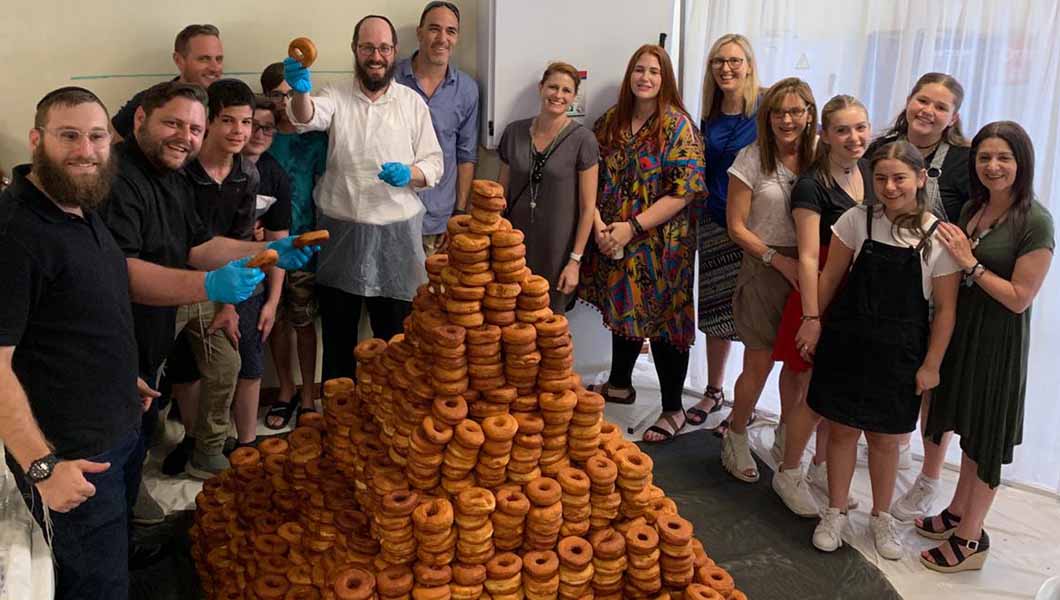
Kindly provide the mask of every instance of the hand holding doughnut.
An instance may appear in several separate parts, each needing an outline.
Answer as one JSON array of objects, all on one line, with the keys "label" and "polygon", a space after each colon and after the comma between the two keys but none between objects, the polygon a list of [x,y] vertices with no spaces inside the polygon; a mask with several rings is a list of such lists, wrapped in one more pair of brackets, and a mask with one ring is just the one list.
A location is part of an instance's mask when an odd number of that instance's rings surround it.
[{"label": "hand holding doughnut", "polygon": [[291,41],[288,48],[288,56],[297,61],[306,69],[312,66],[317,57],[317,49],[314,43],[308,37],[298,37]]}]

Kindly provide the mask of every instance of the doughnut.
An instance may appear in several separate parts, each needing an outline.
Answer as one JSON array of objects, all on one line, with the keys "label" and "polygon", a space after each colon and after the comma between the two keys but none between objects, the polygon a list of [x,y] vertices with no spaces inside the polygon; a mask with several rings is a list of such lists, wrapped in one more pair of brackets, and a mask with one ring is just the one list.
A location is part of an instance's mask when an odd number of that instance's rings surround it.
[{"label": "doughnut", "polygon": [[541,580],[550,578],[557,574],[559,569],[559,558],[555,552],[549,550],[547,551],[531,551],[524,554],[523,559],[523,565],[526,572],[530,577]]},{"label": "doughnut", "polygon": [[461,492],[457,497],[457,508],[459,513],[472,516],[479,515],[487,515],[493,512],[496,506],[494,495],[489,490],[479,487],[471,487]]},{"label": "doughnut", "polygon": [[415,492],[403,490],[396,490],[388,493],[383,497],[381,508],[385,516],[406,516],[412,513],[419,503],[419,495]]},{"label": "doughnut", "polygon": [[526,254],[526,249],[525,245],[520,244],[515,246],[503,247],[496,247],[491,249],[491,256],[494,261],[510,261],[525,258]]},{"label": "doughnut", "polygon": [[[504,348],[506,359],[506,364],[512,367],[527,367],[540,365],[542,359],[541,355],[537,350],[536,342],[532,341],[531,342],[519,344],[509,343],[504,344]],[[530,325],[528,324],[519,324],[522,325]]]},{"label": "doughnut", "polygon": [[303,67],[308,69],[315,61],[317,57],[317,49],[314,43],[308,37],[299,37],[294,39],[289,43],[288,52],[288,56],[301,63]]},{"label": "doughnut", "polygon": [[496,502],[497,510],[505,514],[515,516],[524,516],[530,511],[530,503],[528,498],[520,491],[513,490],[502,493],[498,492],[496,495]]},{"label": "doughnut", "polygon": [[559,393],[549,393],[547,392],[539,394],[539,403],[543,411],[561,412],[573,409],[577,403],[577,396],[570,390]]},{"label": "doughnut", "polygon": [[[476,300],[483,301],[485,297],[485,288],[479,287],[472,287],[458,285],[446,287],[446,291],[449,297],[456,300]],[[487,306],[484,301],[484,306]]]},{"label": "doughnut", "polygon": [[479,312],[467,314],[451,314],[449,319],[453,324],[468,328],[472,328],[480,326],[485,323],[485,318],[483,313]]},{"label": "doughnut", "polygon": [[357,344],[354,350],[355,358],[359,361],[369,361],[383,354],[387,348],[387,342],[378,338],[370,338]]},{"label": "doughnut", "polygon": [[729,597],[735,588],[735,584],[730,574],[723,568],[716,566],[701,567],[696,571],[695,578],[696,581],[701,581],[704,585],[708,586],[723,597]]},{"label": "doughnut", "polygon": [[614,559],[625,556],[626,548],[626,542],[624,537],[612,528],[608,528],[596,530],[591,534],[589,539],[593,546],[594,550],[594,556],[603,559]]},{"label": "doughnut", "polygon": [[487,579],[487,573],[485,565],[481,564],[472,565],[468,564],[459,563],[452,565],[452,578],[453,582],[459,585],[468,586],[480,585]]},{"label": "doughnut", "polygon": [[516,310],[517,319],[522,322],[534,324],[540,321],[546,320],[552,317],[553,313],[550,308],[546,307],[538,310]]},{"label": "doughnut", "polygon": [[[328,230],[316,230],[312,231],[306,232],[298,236],[293,242],[293,246],[296,248],[301,248],[309,246],[319,245],[328,241],[329,241],[330,235]],[[309,40],[305,38],[299,38],[308,42]]]},{"label": "doughnut", "polygon": [[557,337],[562,336],[569,331],[569,324],[567,318],[562,315],[553,315],[535,324],[538,334],[543,337]]},{"label": "doughnut", "polygon": [[546,477],[541,477],[530,482],[526,486],[526,495],[535,506],[550,506],[561,501],[562,494],[562,490],[558,482],[553,479]]},{"label": "doughnut", "polygon": [[[551,349],[572,350],[571,337],[568,333],[550,337],[546,336],[542,336],[540,331],[538,331],[539,335],[538,340],[538,345],[542,350]],[[555,353],[557,356],[562,353]]]},{"label": "doughnut", "polygon": [[[467,356],[471,365],[478,364],[501,364],[501,343],[497,342],[491,343],[481,343],[477,344],[473,343],[467,347]],[[469,360],[471,359],[490,359],[488,362],[481,360]]]},{"label": "doughnut", "polygon": [[483,308],[494,311],[514,311],[517,307],[517,300],[514,298],[500,298],[493,296],[486,295],[483,299]]},{"label": "doughnut", "polygon": [[579,390],[576,394],[578,400],[576,408],[577,412],[590,413],[596,413],[602,411],[605,405],[605,401],[602,395],[588,390]]},{"label": "doughnut", "polygon": [[356,567],[351,567],[342,570],[336,575],[333,587],[336,597],[340,600],[368,600],[374,597],[375,587],[375,577],[369,572]]},{"label": "doughnut", "polygon": [[282,555],[286,554],[289,548],[288,543],[276,534],[260,534],[255,537],[253,546],[255,551],[262,555]]},{"label": "doughnut", "polygon": [[289,589],[290,584],[285,575],[281,575],[273,573],[267,573],[255,578],[252,587],[254,594],[259,598],[263,600],[275,600],[282,599]]},{"label": "doughnut", "polygon": [[483,287],[494,281],[494,272],[487,270],[479,273],[460,272],[459,277],[459,281],[461,285],[471,287]]},{"label": "doughnut", "polygon": [[517,308],[525,310],[535,310],[547,307],[550,305],[551,298],[549,294],[533,295],[524,295],[519,296],[517,300]]},{"label": "doughnut", "polygon": [[283,598],[286,600],[321,600],[321,596],[319,590],[315,587],[311,585],[292,585]]},{"label": "doughnut", "polygon": [[491,234],[491,245],[495,248],[503,248],[519,246],[524,243],[525,237],[522,231],[516,230],[500,230]]},{"label": "doughnut", "polygon": [[457,300],[451,299],[446,301],[446,310],[451,316],[456,315],[468,315],[480,312],[481,310],[481,302],[476,300]]},{"label": "doughnut", "polygon": [[469,388],[480,391],[487,391],[501,387],[506,384],[506,378],[503,376],[498,376],[496,377],[473,379],[469,382]]},{"label": "doughnut", "polygon": [[568,536],[559,541],[557,548],[557,553],[560,560],[564,567],[582,568],[589,564],[592,560],[593,554],[593,547],[588,541],[581,537],[575,536]]},{"label": "doughnut", "polygon": [[413,588],[414,582],[412,570],[408,566],[402,565],[393,565],[381,571],[376,574],[376,587],[380,595],[387,598],[394,597],[398,597],[409,594]]},{"label": "doughnut", "polygon": [[449,265],[449,260],[448,255],[439,253],[427,257],[425,263],[426,270],[431,274],[436,274],[440,275],[445,267]]},{"label": "doughnut", "polygon": [[465,419],[454,428],[454,438],[457,443],[467,448],[476,449],[484,443],[485,439],[484,432],[479,424],[469,419]]},{"label": "doughnut", "polygon": [[229,461],[233,468],[246,467],[259,464],[261,460],[261,454],[254,446],[243,446],[234,450],[229,456]]},{"label": "doughnut", "polygon": [[508,441],[513,439],[518,429],[518,423],[516,419],[508,414],[504,414],[486,418],[482,422],[482,428],[487,439],[493,441]]},{"label": "doughnut", "polygon": [[632,526],[626,533],[626,543],[628,549],[638,554],[648,554],[658,549],[659,537],[654,527],[644,524]]},{"label": "doughnut", "polygon": [[466,329],[452,325],[445,325],[434,329],[433,342],[438,346],[449,348],[457,348],[463,345],[466,337]]},{"label": "doughnut", "polygon": [[471,220],[471,216],[466,214],[452,216],[447,223],[447,232],[450,237],[463,233],[470,233],[468,228]]},{"label": "doughnut", "polygon": [[[454,359],[466,361],[467,346],[463,344],[453,347],[448,347],[440,344],[434,347],[434,354],[435,358],[448,359]],[[463,332],[465,329],[461,327],[456,327]],[[463,362],[459,363],[462,367]]]},{"label": "doughnut", "polygon": [[515,311],[509,310],[487,310],[489,309],[483,311],[485,322],[493,324],[501,327],[505,327],[516,323],[516,315]]},{"label": "doughnut", "polygon": [[691,540],[693,536],[693,528],[690,522],[677,515],[663,512],[657,515],[655,522],[660,538],[664,543],[677,546],[688,544]]},{"label": "doughnut", "polygon": [[259,268],[263,270],[270,268],[276,265],[279,259],[279,254],[274,250],[270,249],[266,249],[253,256],[244,266],[247,268]]},{"label": "doughnut", "polygon": [[531,276],[531,272],[529,268],[525,267],[524,268],[514,271],[502,273],[497,273],[496,280],[503,283],[521,283],[529,277]]},{"label": "doughnut", "polygon": [[449,254],[450,258],[453,262],[451,263],[454,267],[463,271],[474,270],[476,271],[482,268],[476,265],[479,263],[485,263],[488,270],[489,253],[488,250],[474,251],[463,251],[456,249],[450,249]]},{"label": "doughnut", "polygon": [[460,396],[437,396],[432,403],[432,414],[440,421],[452,427],[454,427],[461,423],[467,416],[468,406],[465,400]]},{"label": "doughnut", "polygon": [[504,211],[507,205],[506,200],[502,197],[491,197],[475,195],[471,198],[472,211],[477,208],[486,211],[497,214],[499,219],[500,213]]},{"label": "doughnut", "polygon": [[473,233],[484,235],[489,235],[498,230],[499,221],[501,217],[499,212],[495,212],[478,207],[472,206],[468,212],[473,217],[469,225],[469,230]]},{"label": "doughnut", "polygon": [[492,262],[492,268],[497,274],[519,271],[526,267],[526,261],[524,257],[506,261],[499,261],[495,259]]},{"label": "doughnut", "polygon": [[547,280],[543,277],[539,275],[533,275],[526,279],[522,284],[522,293],[531,296],[537,296],[549,293],[549,285]]},{"label": "doughnut", "polygon": [[517,283],[491,283],[486,286],[486,292],[487,296],[492,296],[497,298],[512,299],[516,299],[522,291],[522,286]]},{"label": "doughnut", "polygon": [[[573,356],[571,355],[562,357],[542,358],[540,361],[541,368],[546,369],[565,369],[569,371],[573,365]],[[588,408],[582,412],[591,412]]]},{"label": "doughnut", "polygon": [[503,372],[504,372],[503,363],[498,362],[491,364],[471,364],[468,368],[468,375],[474,379],[482,379],[502,376]]},{"label": "doughnut", "polygon": [[629,451],[620,453],[615,457],[615,461],[618,467],[620,477],[627,479],[642,479],[652,474],[653,462],[651,458],[636,448]]},{"label": "doughnut", "polygon": [[504,198],[504,188],[498,182],[484,179],[477,179],[472,181],[472,192],[474,195],[488,198]]},{"label": "doughnut", "polygon": [[590,479],[584,471],[575,467],[565,467],[559,471],[556,478],[566,496],[588,496],[590,488]]},{"label": "doughnut", "polygon": [[460,233],[452,237],[450,242],[451,248],[467,253],[479,252],[484,250],[488,250],[490,246],[490,238],[484,235],[468,233]]},{"label": "doughnut", "polygon": [[417,527],[427,532],[444,532],[449,530],[454,522],[454,516],[453,507],[449,500],[439,498],[435,498],[422,503],[416,507],[412,514],[413,520]]},{"label": "doughnut", "polygon": [[[466,340],[468,344],[474,346],[486,344],[492,344],[500,342],[502,338],[502,331],[500,327],[493,325],[487,325],[474,329],[468,329],[466,333]],[[500,352],[500,348],[498,344],[495,354]]]},{"label": "doughnut", "polygon": [[438,421],[432,416],[428,415],[422,419],[421,426],[428,441],[436,445],[443,445],[448,443],[453,437],[453,431],[451,427],[442,422]]},{"label": "doughnut", "polygon": [[281,438],[277,437],[263,439],[257,446],[260,453],[267,459],[271,456],[285,454],[289,447],[288,443]]},{"label": "doughnut", "polygon": [[725,597],[712,588],[706,585],[698,583],[692,583],[685,588],[685,598],[688,600],[725,600]]}]

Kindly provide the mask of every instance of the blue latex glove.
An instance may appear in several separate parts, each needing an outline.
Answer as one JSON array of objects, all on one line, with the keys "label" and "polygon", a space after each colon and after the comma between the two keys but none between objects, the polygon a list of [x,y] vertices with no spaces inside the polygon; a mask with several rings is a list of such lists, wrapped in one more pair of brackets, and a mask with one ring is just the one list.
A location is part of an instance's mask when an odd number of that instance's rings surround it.
[{"label": "blue latex glove", "polygon": [[285,270],[297,270],[303,268],[309,261],[314,253],[320,250],[320,246],[308,246],[301,248],[295,248],[293,243],[297,236],[288,236],[288,237],[270,242],[265,247],[274,250],[279,254],[279,259],[276,266]]},{"label": "blue latex glove", "polygon": [[264,279],[265,275],[261,269],[253,268],[248,268],[244,266],[252,257],[248,256],[238,260],[232,261],[220,268],[207,273],[205,279],[205,287],[207,298],[211,301],[229,304],[237,304],[249,298],[259,283]]},{"label": "blue latex glove", "polygon": [[312,88],[310,70],[291,57],[286,57],[283,62],[284,68],[284,78],[294,91],[301,93],[309,93]]},{"label": "blue latex glove", "polygon": [[408,185],[411,180],[411,170],[409,166],[402,163],[394,162],[389,162],[382,165],[382,169],[378,175],[379,178],[390,185],[396,187],[403,187]]}]

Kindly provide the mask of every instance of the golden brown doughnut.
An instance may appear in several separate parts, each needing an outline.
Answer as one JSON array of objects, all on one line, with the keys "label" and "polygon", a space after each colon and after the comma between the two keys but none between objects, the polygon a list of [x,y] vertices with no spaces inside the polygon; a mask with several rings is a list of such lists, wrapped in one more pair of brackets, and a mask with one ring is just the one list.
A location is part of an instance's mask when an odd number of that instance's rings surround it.
[{"label": "golden brown doughnut", "polygon": [[[329,241],[330,235],[328,230],[317,230],[306,232],[298,236],[293,242],[293,246],[296,248],[302,248],[308,246],[320,245]],[[307,38],[299,38],[303,39]]]},{"label": "golden brown doughnut", "polygon": [[533,295],[523,294],[518,297],[517,302],[517,308],[524,310],[536,310],[550,306],[551,298],[549,294]]},{"label": "golden brown doughnut", "polygon": [[472,210],[479,209],[497,214],[499,219],[500,213],[504,211],[507,204],[503,197],[490,197],[473,195],[471,199]]},{"label": "golden brown doughnut", "polygon": [[484,310],[483,313],[485,322],[493,324],[501,327],[505,327],[514,324],[516,321],[516,313],[513,311]]},{"label": "golden brown doughnut", "polygon": [[261,454],[254,446],[242,446],[234,450],[229,456],[229,461],[233,468],[247,467],[259,464],[261,460]]},{"label": "golden brown doughnut", "polygon": [[706,585],[698,583],[692,583],[685,588],[685,597],[689,600],[725,600],[725,597],[712,588]]},{"label": "golden brown doughnut", "polygon": [[466,329],[452,325],[446,325],[434,329],[434,336],[432,341],[438,346],[449,348],[457,348],[463,345],[466,337]]},{"label": "golden brown doughnut", "polygon": [[516,310],[517,319],[522,322],[533,324],[546,320],[552,317],[553,313],[549,307],[535,310]]},{"label": "golden brown doughnut", "polygon": [[525,259],[526,253],[526,247],[522,244],[518,244],[518,245],[506,247],[497,247],[491,248],[491,257],[493,261],[511,261],[519,259]]},{"label": "golden brown doughnut", "polygon": [[277,251],[270,249],[265,249],[252,257],[244,266],[247,268],[259,268],[263,270],[269,269],[276,265],[279,259],[279,255]]},{"label": "golden brown doughnut", "polygon": [[562,489],[564,496],[586,496],[589,494],[590,480],[587,474],[583,471],[575,467],[565,467],[559,471],[556,478]]},{"label": "golden brown doughnut", "polygon": [[562,336],[569,331],[569,324],[567,318],[562,315],[553,315],[534,324],[540,337],[553,337]]},{"label": "golden brown doughnut", "polygon": [[482,301],[486,299],[485,292],[485,288],[479,287],[471,287],[458,285],[445,288],[449,297],[458,300],[477,300]]},{"label": "golden brown doughnut", "polygon": [[563,538],[559,543],[557,547],[557,553],[563,566],[579,569],[584,567],[592,561],[593,553],[593,547],[588,541],[581,537],[575,536],[569,536]]},{"label": "golden brown doughnut", "polygon": [[480,585],[486,580],[487,576],[485,565],[481,564],[472,565],[463,563],[452,565],[452,574],[453,582],[459,585],[469,586]]},{"label": "golden brown doughnut", "polygon": [[368,600],[374,596],[375,586],[375,577],[369,572],[353,566],[342,570],[336,575],[333,587],[336,597],[340,600]]},{"label": "golden brown doughnut", "polygon": [[306,37],[299,37],[294,39],[289,43],[288,52],[288,56],[297,61],[305,68],[309,68],[315,61],[317,57],[317,49],[312,40]]},{"label": "golden brown doughnut", "polygon": [[540,296],[549,292],[549,285],[547,280],[543,277],[539,275],[533,275],[525,280],[522,284],[522,293],[531,296]]},{"label": "golden brown doughnut", "polygon": [[535,506],[548,506],[560,502],[562,495],[562,490],[558,482],[553,479],[546,477],[542,477],[532,481],[526,485],[526,495]]},{"label": "golden brown doughnut", "polygon": [[[498,230],[498,223],[486,223],[476,218],[472,218],[469,224],[469,230],[473,233],[486,235],[490,235],[494,232]],[[472,209],[477,210],[481,211],[481,209]]]},{"label": "golden brown doughnut", "polygon": [[638,554],[647,554],[658,550],[659,537],[655,529],[648,525],[645,524],[632,526],[626,533],[626,543],[629,550]]},{"label": "golden brown doughnut", "polygon": [[521,283],[531,276],[531,272],[529,268],[525,267],[515,271],[500,273],[496,273],[496,281],[503,283]]},{"label": "golden brown doughnut", "polygon": [[471,216],[467,214],[462,214],[460,215],[452,216],[447,223],[447,232],[450,237],[463,233],[469,233],[469,225],[471,220]]},{"label": "golden brown doughnut", "polygon": [[[467,344],[472,345],[492,344],[500,342],[502,338],[502,332],[501,328],[493,325],[486,325],[486,326],[474,329],[468,329],[466,336]],[[497,346],[497,353],[501,349]]]},{"label": "golden brown doughnut", "polygon": [[516,554],[508,552],[495,555],[486,565],[487,571],[487,585],[492,580],[502,580],[515,577],[521,573],[522,569],[522,559]]},{"label": "golden brown doughnut", "polygon": [[496,210],[475,206],[473,201],[473,205],[468,212],[472,217],[471,230],[475,232],[475,220],[483,225],[491,226],[491,234],[495,231],[501,217],[500,212]]},{"label": "golden brown doughnut", "polygon": [[412,514],[413,520],[417,527],[427,532],[447,532],[454,522],[453,506],[447,499],[435,498],[422,503],[416,507]]},{"label": "golden brown doughnut", "polygon": [[693,536],[693,528],[690,522],[677,515],[663,512],[656,515],[655,525],[661,539],[664,543],[676,546],[684,545],[689,543]]},{"label": "golden brown doughnut", "polygon": [[494,495],[489,490],[479,487],[471,487],[461,492],[457,497],[457,506],[458,512],[467,515],[487,515],[493,512],[496,506]]},{"label": "golden brown doughnut", "polygon": [[451,299],[446,301],[446,310],[452,318],[453,315],[468,315],[481,312],[481,302],[477,300],[459,300]]},{"label": "golden brown doughnut", "polygon": [[566,391],[559,393],[549,393],[547,392],[539,394],[539,404],[543,410],[557,412],[572,410],[577,405],[577,397],[575,393],[571,391]]},{"label": "golden brown doughnut", "polygon": [[452,266],[462,271],[480,272],[484,264],[487,270],[489,267],[489,250],[473,251],[462,251],[454,248],[449,250],[449,254]]},{"label": "golden brown doughnut", "polygon": [[491,236],[491,245],[495,248],[499,248],[514,247],[523,244],[525,237],[522,231],[516,230],[501,230],[494,232]]},{"label": "golden brown doughnut", "polygon": [[451,237],[451,248],[467,253],[479,252],[484,250],[488,251],[490,244],[490,238],[483,235],[468,233],[461,233]]},{"label": "golden brown doughnut", "polygon": [[450,314],[449,319],[453,324],[468,328],[472,328],[480,326],[485,323],[485,318],[483,312],[474,312],[476,313],[464,314]]},{"label": "golden brown doughnut", "polygon": [[486,295],[483,299],[483,308],[494,311],[514,311],[517,306],[517,300],[513,298],[502,298]]},{"label": "golden brown doughnut", "polygon": [[492,269],[498,274],[520,271],[526,267],[526,262],[525,258],[516,258],[516,259],[505,261],[499,261],[494,259],[491,264]]},{"label": "golden brown doughnut", "polygon": [[376,574],[376,588],[380,595],[387,598],[400,597],[408,594],[412,591],[414,583],[413,572],[408,566],[402,565],[392,565]]},{"label": "golden brown doughnut", "polygon": [[483,272],[477,273],[460,272],[459,281],[461,285],[471,287],[482,287],[494,281],[494,272],[487,270]]},{"label": "golden brown doughnut", "polygon": [[559,567],[559,559],[556,553],[550,550],[545,551],[531,551],[524,554],[523,559],[523,564],[525,572],[531,577],[538,579],[547,579],[552,577],[558,573]]},{"label": "golden brown doughnut", "polygon": [[370,338],[357,344],[354,350],[355,358],[359,361],[363,361],[367,362],[383,354],[387,348],[387,342],[378,338]]},{"label": "golden brown doughnut", "polygon": [[493,441],[508,441],[513,439],[518,429],[518,423],[516,419],[509,414],[503,414],[486,418],[482,422],[482,428],[487,439]]},{"label": "golden brown doughnut", "polygon": [[465,400],[460,396],[437,396],[433,402],[432,407],[432,414],[440,421],[452,427],[454,427],[461,423],[467,416],[468,407]]},{"label": "golden brown doughnut", "polygon": [[281,575],[273,573],[265,573],[256,578],[253,583],[252,588],[255,595],[262,600],[278,600],[283,598],[290,586],[290,584],[285,575]]},{"label": "golden brown doughnut", "polygon": [[447,255],[438,253],[427,257],[425,263],[425,267],[428,273],[440,275],[445,267],[449,265],[449,260]]},{"label": "golden brown doughnut", "polygon": [[504,189],[502,185],[495,181],[483,179],[477,179],[472,181],[472,192],[474,195],[488,198],[504,198]]}]

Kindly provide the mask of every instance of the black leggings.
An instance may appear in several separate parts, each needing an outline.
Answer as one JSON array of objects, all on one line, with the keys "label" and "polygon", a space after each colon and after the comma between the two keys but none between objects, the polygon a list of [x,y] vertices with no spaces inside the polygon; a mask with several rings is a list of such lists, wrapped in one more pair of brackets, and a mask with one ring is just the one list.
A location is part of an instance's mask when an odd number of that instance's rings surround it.
[{"label": "black leggings", "polygon": [[[684,383],[688,368],[689,354],[688,350],[682,350],[659,338],[652,338],[650,342],[653,358],[660,385],[663,411],[677,411],[683,409],[682,398]],[[612,333],[612,366],[608,382],[609,386],[621,389],[632,387],[631,379],[634,366],[640,354],[643,343],[642,339],[625,337]]]},{"label": "black leggings", "polygon": [[396,334],[403,332],[403,320],[411,313],[412,303],[402,300],[378,297],[365,297],[348,293],[335,287],[317,286],[316,291],[320,309],[323,353],[322,376],[324,381],[339,377],[355,378],[356,361],[353,352],[358,340],[358,328],[362,304],[366,305],[373,335],[387,341]]}]

